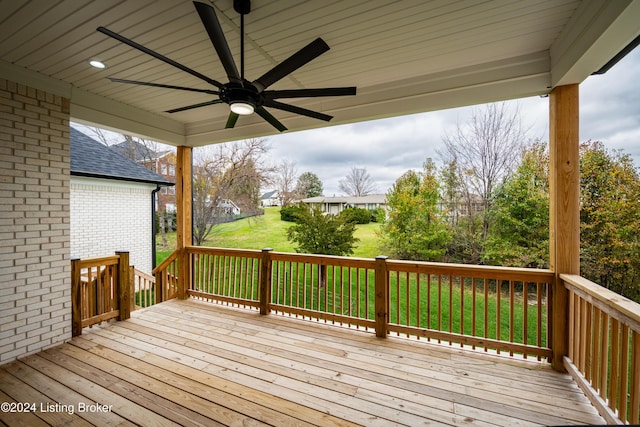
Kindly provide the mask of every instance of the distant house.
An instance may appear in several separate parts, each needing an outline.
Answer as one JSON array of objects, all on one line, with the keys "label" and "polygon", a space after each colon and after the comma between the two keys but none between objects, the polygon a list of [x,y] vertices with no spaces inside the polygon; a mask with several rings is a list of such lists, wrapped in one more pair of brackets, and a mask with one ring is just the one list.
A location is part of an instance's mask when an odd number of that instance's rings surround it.
[{"label": "distant house", "polygon": [[221,214],[230,216],[237,215],[241,215],[241,209],[232,201],[228,199],[222,199],[218,204],[218,209]]},{"label": "distant house", "polygon": [[142,271],[152,272],[154,245],[153,220],[155,205],[154,195],[162,188],[173,187],[173,182],[147,169],[134,161],[119,154],[106,146],[71,127],[70,132],[71,147],[70,152],[70,215],[71,257],[84,258],[111,255],[118,250],[129,250],[131,264]]},{"label": "distant house", "polygon": [[281,204],[279,194],[280,193],[276,190],[268,192],[267,192],[260,196],[260,206],[263,207],[280,206]]},{"label": "distant house", "polygon": [[386,194],[373,194],[359,197],[353,196],[344,196],[332,197],[320,196],[302,199],[300,202],[307,204],[313,207],[319,206],[324,213],[338,214],[347,208],[360,208],[369,210],[373,210],[379,208],[386,209]]},{"label": "distant house", "polygon": [[[134,160],[139,164],[172,182],[175,182],[175,178],[176,156],[173,150],[156,151],[152,147],[133,140],[127,140],[120,143],[110,146],[110,148],[123,156]],[[176,208],[175,201],[175,186],[168,186],[162,188],[157,198],[157,210],[162,211],[175,212]]]}]

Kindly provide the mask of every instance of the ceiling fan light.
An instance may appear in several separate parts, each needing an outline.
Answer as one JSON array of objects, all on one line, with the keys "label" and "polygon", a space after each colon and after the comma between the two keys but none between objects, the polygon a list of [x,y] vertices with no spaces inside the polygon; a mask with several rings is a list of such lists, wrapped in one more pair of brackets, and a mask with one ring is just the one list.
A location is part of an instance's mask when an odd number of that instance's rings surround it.
[{"label": "ceiling fan light", "polygon": [[248,102],[242,101],[237,101],[239,102],[234,102],[230,104],[230,107],[231,111],[237,114],[242,115],[249,115],[253,113],[254,111],[254,105]]}]

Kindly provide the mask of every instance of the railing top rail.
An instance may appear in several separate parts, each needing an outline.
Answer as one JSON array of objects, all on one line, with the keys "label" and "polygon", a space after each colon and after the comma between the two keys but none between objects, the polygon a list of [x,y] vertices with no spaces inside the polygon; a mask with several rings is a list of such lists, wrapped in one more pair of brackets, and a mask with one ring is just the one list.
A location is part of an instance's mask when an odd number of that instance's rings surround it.
[{"label": "railing top rail", "polygon": [[176,249],[161,263],[153,269],[152,274],[156,274],[156,272],[161,271],[167,268],[168,265],[175,260],[180,252],[180,250]]},{"label": "railing top rail", "polygon": [[424,272],[427,270],[432,273],[437,274],[497,279],[499,278],[529,281],[538,281],[550,283],[554,276],[553,271],[546,269],[535,269],[497,266],[475,265],[416,261],[394,260],[389,259],[387,262],[388,269],[393,271],[412,272]]},{"label": "railing top rail", "polygon": [[187,246],[186,249],[189,253],[210,254],[222,255],[231,256],[237,256],[254,258],[258,258],[262,255],[260,250],[243,249],[233,248],[207,247],[199,246]]},{"label": "railing top rail", "polygon": [[104,266],[109,265],[117,265],[120,257],[117,255],[112,256],[101,257],[93,258],[81,259],[79,262],[80,268],[87,268]]},{"label": "railing top rail", "polygon": [[137,269],[134,267],[132,267],[134,272],[134,275],[150,281],[156,280],[155,279],[155,277],[147,273]]},{"label": "railing top rail", "polygon": [[599,285],[585,278],[578,275],[561,274],[560,277],[569,288],[578,290],[590,298],[592,303],[612,317],[626,324],[635,331],[640,333],[640,304]]},{"label": "railing top rail", "polygon": [[289,253],[285,252],[270,252],[270,258],[275,261],[282,261],[305,262],[312,264],[317,264],[339,266],[347,267],[368,268],[372,269],[375,268],[375,260],[373,259],[338,256],[315,254]]}]

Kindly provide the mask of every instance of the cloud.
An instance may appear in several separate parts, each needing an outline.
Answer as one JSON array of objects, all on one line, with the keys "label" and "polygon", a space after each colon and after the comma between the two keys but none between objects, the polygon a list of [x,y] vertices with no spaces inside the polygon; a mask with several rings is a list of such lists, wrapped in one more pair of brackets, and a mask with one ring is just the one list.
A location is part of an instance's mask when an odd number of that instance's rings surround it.
[{"label": "cloud", "polygon": [[[432,112],[306,131],[269,137],[272,148],[270,154],[272,160],[285,159],[296,162],[299,172],[311,171],[317,174],[323,182],[326,195],[340,194],[338,188],[339,182],[353,166],[366,168],[376,183],[379,192],[384,193],[389,189],[396,179],[409,169],[420,170],[425,160],[430,157],[439,160],[438,150],[443,149],[442,138],[446,133],[453,132],[457,123],[464,123],[469,120],[476,106]],[[590,139],[603,141],[608,148],[621,149],[634,157],[636,164],[640,166],[640,104],[638,100],[640,91],[640,49],[636,49],[604,75],[590,77],[580,86],[580,141]],[[548,141],[549,122],[548,98],[534,97],[507,102],[511,107],[519,109],[523,126],[528,129],[528,138]]]}]

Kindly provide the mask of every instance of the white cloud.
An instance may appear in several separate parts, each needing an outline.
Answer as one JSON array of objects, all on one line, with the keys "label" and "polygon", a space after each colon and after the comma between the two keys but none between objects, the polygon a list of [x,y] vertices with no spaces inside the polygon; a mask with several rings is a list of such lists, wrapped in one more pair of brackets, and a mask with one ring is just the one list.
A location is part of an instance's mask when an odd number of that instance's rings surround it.
[{"label": "white cloud", "polygon": [[[456,123],[463,123],[471,117],[473,106],[446,110],[307,131],[268,137],[272,147],[270,155],[274,161],[283,158],[296,162],[299,172],[310,171],[316,173],[322,181],[327,195],[339,194],[338,183],[353,166],[366,168],[377,184],[379,192],[386,192],[396,179],[409,169],[421,169],[423,162],[429,157],[439,160],[437,151],[442,148],[442,136],[455,129]],[[640,165],[640,55],[640,49],[636,49],[604,75],[590,77],[580,86],[580,140],[592,139],[604,141],[606,147],[613,149],[622,149],[634,157],[636,164]],[[548,99],[537,97],[509,101],[513,108],[518,107],[525,127],[529,129],[529,138],[548,141]]]}]

